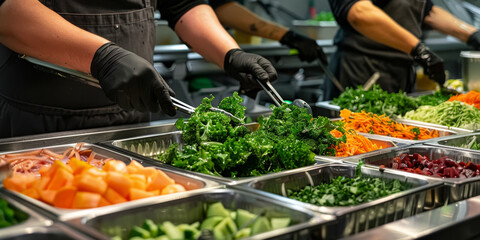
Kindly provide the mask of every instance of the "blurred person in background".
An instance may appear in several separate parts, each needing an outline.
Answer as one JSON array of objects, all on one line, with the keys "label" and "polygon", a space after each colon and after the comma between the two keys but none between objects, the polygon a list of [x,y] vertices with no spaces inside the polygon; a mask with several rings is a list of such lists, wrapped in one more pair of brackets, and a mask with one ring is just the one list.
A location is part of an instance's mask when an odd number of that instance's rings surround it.
[{"label": "blurred person in background", "polygon": [[[158,7],[162,18],[167,20],[170,26],[191,49],[222,68],[231,76],[240,81],[241,88],[245,90],[260,88],[254,78],[264,81],[274,81],[277,77],[276,71],[269,61],[260,56],[242,51],[230,35],[223,29],[210,6],[199,0],[161,0],[157,1],[141,0],[72,0],[68,1],[32,0],[0,0],[0,138],[117,125],[150,121],[150,112],[161,111],[173,117],[176,112],[170,97],[175,95],[163,78],[158,74],[152,64],[155,32],[154,19],[154,10]],[[23,54],[51,63],[90,74],[100,81],[101,89],[70,78],[37,69],[39,67],[17,56]]]},{"label": "blurred person in background", "polygon": [[297,33],[283,26],[267,20],[259,16],[237,2],[232,0],[207,0],[214,10],[220,22],[226,26],[249,34],[255,36],[277,41],[290,48],[298,50],[298,57],[303,61],[311,62],[318,59],[325,65],[328,64],[326,55],[324,53],[323,49],[317,44],[315,40]]},{"label": "blurred person in background", "polygon": [[[329,0],[330,7],[340,28],[334,39],[337,49],[330,60],[330,68],[343,87],[355,87],[363,84],[376,72],[380,72],[380,78],[376,81],[383,89],[392,92],[404,91],[408,93],[412,91],[415,85],[416,76],[415,71],[415,64],[421,66],[428,77],[443,86],[445,80],[444,61],[420,41],[424,29],[431,28],[455,37],[476,49],[480,49],[480,34],[476,28],[458,19],[446,11],[434,5],[431,0]],[[325,93],[327,101],[341,94],[333,83],[327,79]]]}]

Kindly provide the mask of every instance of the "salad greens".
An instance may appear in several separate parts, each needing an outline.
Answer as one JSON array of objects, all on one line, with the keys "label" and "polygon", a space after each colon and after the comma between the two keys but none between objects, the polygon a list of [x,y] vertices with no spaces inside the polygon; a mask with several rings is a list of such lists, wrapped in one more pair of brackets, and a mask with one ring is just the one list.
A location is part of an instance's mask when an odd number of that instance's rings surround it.
[{"label": "salad greens", "polygon": [[474,130],[480,128],[480,110],[473,106],[457,101],[453,101],[451,102],[444,102],[436,106],[422,106],[415,110],[410,111],[405,114],[404,118],[408,119],[421,121],[436,124],[444,125],[450,127],[455,127]]},{"label": "salad greens", "polygon": [[403,191],[407,189],[411,188],[410,184],[404,183],[398,180],[386,180],[378,178],[363,177],[360,170],[364,161],[360,161],[357,167],[355,177],[351,178],[343,176],[339,176],[328,182],[321,183],[315,186],[307,186],[301,189],[294,191],[290,189],[287,191],[288,197],[300,201],[320,206],[349,206],[356,205],[367,202],[396,193]]},{"label": "salad greens", "polygon": [[401,91],[397,93],[389,93],[381,89],[380,85],[374,85],[372,89],[364,91],[360,85],[356,89],[348,87],[345,92],[333,100],[333,103],[339,106],[343,109],[344,108],[348,109],[354,112],[360,112],[363,110],[366,112],[371,112],[379,115],[384,114],[388,116],[403,116],[406,112],[417,109],[420,106],[428,105],[435,106],[447,101],[453,94],[447,91],[437,91],[430,95],[424,95],[417,98],[410,97]]},{"label": "salad greens", "polygon": [[348,109],[354,112],[360,112],[363,110],[366,112],[371,112],[379,115],[384,114],[388,116],[395,116],[402,115],[411,110],[415,109],[419,106],[417,100],[408,96],[404,93],[400,92],[396,93],[389,93],[383,90],[379,85],[375,84],[370,90],[364,91],[361,86],[354,88],[347,87],[345,92],[344,92],[337,98],[333,99],[333,103],[339,106],[343,109],[344,108]]},{"label": "salad greens", "polygon": [[0,198],[0,229],[14,225],[24,221],[28,218],[27,214],[17,209],[12,207],[5,199]]},{"label": "salad greens", "polygon": [[[258,121],[260,125],[258,130],[251,132],[241,123],[233,120],[221,113],[210,111],[212,98],[205,98],[202,103],[186,123],[182,117],[176,123],[176,127],[183,131],[183,145],[180,151],[178,144],[172,144],[165,153],[157,157],[161,162],[184,169],[211,175],[236,178],[241,177],[257,176],[269,173],[311,165],[315,163],[314,154],[335,156],[334,146],[346,141],[346,137],[336,138],[329,133],[335,129],[344,132],[341,127],[330,122],[328,118],[322,117],[314,118],[303,109],[292,105],[284,104],[280,107],[274,107],[272,115],[268,117],[260,117]],[[241,104],[243,99],[235,93],[231,96],[220,101],[219,108],[229,111],[239,118],[243,118],[245,109]]]}]

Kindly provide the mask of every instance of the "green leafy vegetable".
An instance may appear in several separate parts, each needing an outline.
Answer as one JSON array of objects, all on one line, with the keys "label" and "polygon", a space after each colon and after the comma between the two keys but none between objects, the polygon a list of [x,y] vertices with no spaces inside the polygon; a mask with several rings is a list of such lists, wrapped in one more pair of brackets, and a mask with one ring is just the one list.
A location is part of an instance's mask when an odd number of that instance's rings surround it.
[{"label": "green leafy vegetable", "polygon": [[374,200],[386,196],[403,191],[411,187],[410,186],[397,180],[387,181],[377,178],[364,178],[360,176],[353,178],[348,178],[343,176],[339,176],[328,183],[324,183],[314,186],[307,186],[297,191],[287,190],[288,197],[304,202],[321,206],[349,206],[356,205]]},{"label": "green leafy vegetable", "polygon": [[[320,117],[314,118],[304,109],[292,105],[284,104],[280,107],[275,107],[271,116],[259,118],[260,128],[251,133],[246,127],[222,114],[210,110],[213,97],[204,100],[187,122],[180,118],[176,123],[177,128],[183,131],[183,147],[181,151],[176,144],[171,145],[167,151],[158,157],[161,162],[184,169],[211,175],[236,178],[256,176],[315,164],[315,154],[335,156],[335,146],[342,142],[346,141],[346,137],[336,138],[330,134],[331,130],[337,129],[344,133],[343,127],[331,123],[328,118]],[[241,98],[235,92],[232,97],[227,97],[220,102],[219,108],[226,110],[243,119],[245,109],[241,104]]]},{"label": "green leafy vegetable", "polygon": [[385,91],[378,85],[374,85],[370,90],[364,91],[361,85],[356,88],[347,87],[345,92],[342,93],[339,97],[334,99],[333,103],[339,106],[343,109],[344,108],[348,109],[354,112],[360,112],[363,110],[366,112],[371,112],[377,114],[385,114],[389,116],[396,116],[403,115],[408,111],[416,109],[419,105],[418,101],[416,99],[409,97],[404,92],[392,93]]}]

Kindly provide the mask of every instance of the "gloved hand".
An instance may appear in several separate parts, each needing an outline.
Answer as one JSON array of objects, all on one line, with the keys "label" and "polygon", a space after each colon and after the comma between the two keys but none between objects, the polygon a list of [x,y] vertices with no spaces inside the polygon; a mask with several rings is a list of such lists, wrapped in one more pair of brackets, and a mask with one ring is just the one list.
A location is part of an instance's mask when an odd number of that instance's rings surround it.
[{"label": "gloved hand", "polygon": [[103,90],[108,98],[116,103],[121,107],[128,110],[135,109],[143,112],[147,111],[156,112],[160,111],[159,104],[163,112],[171,116],[175,115],[176,111],[170,97],[176,95],[164,80],[156,71],[150,62],[139,56],[118,46],[113,43],[106,43],[97,50],[91,64],[91,72],[92,76],[98,79]]},{"label": "gloved hand", "polygon": [[442,87],[445,82],[445,77],[446,79],[444,68],[443,60],[429,49],[429,48],[422,43],[418,43],[413,49],[410,54],[413,58],[415,62],[422,66],[426,75],[431,79],[437,82]]},{"label": "gloved hand", "polygon": [[265,82],[269,81],[272,82],[276,80],[278,76],[276,71],[272,64],[266,59],[258,55],[250,53],[247,53],[240,49],[231,49],[226,54],[224,62],[224,69],[227,74],[240,81],[240,93],[244,94],[250,97],[254,98],[256,94],[261,88],[256,79],[260,80],[261,82]]},{"label": "gloved hand", "polygon": [[317,45],[316,41],[300,34],[298,34],[290,30],[284,35],[280,41],[280,43],[286,45],[291,48],[297,49],[299,52],[299,56],[300,60],[305,61],[311,62],[318,58],[322,63],[323,65],[327,66],[328,64],[327,58],[321,47]]},{"label": "gloved hand", "polygon": [[477,32],[472,33],[468,39],[467,42],[468,45],[473,47],[476,50],[480,50],[480,31],[475,31]]}]

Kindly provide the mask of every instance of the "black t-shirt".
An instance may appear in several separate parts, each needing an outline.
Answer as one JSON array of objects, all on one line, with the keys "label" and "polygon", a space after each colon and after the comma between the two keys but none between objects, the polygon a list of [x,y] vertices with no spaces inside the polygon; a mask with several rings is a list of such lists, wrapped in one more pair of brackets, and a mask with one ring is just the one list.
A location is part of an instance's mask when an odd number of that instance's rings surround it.
[{"label": "black t-shirt", "polygon": [[0,7],[2,5],[5,0],[0,0]]},{"label": "black t-shirt", "polygon": [[[347,28],[351,28],[351,27],[347,19],[348,14],[352,6],[360,0],[329,0],[330,6],[333,13],[338,24],[342,27]],[[372,0],[372,3],[376,6],[382,9],[390,0]],[[424,16],[427,16],[431,10],[433,6],[433,4],[431,0],[427,0],[426,6],[425,9]]]},{"label": "black t-shirt", "polygon": [[232,0],[206,0],[210,6],[214,9],[215,9],[220,6],[230,2],[235,2]]},{"label": "black t-shirt", "polygon": [[205,4],[205,2],[201,0],[157,0],[157,7],[161,15],[161,19],[167,20],[170,27],[173,29],[175,25],[181,17],[184,14],[194,7],[200,4]]}]

